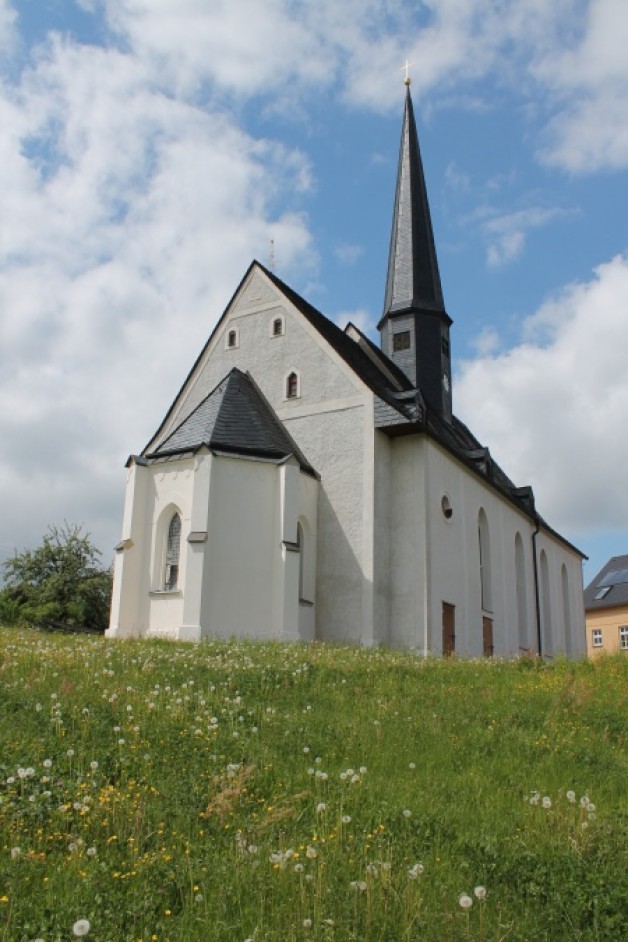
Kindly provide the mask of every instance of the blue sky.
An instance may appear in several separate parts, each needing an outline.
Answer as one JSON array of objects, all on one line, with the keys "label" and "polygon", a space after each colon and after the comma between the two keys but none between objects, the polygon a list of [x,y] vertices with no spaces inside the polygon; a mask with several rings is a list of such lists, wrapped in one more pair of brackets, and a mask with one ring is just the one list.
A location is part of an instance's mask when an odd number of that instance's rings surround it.
[{"label": "blue sky", "polygon": [[402,66],[408,58],[447,310],[453,319],[454,408],[518,484],[532,483],[544,518],[591,557],[584,570],[587,582],[611,555],[628,552],[628,369],[628,56],[628,4],[621,0],[357,0],[114,0],[0,0],[0,155],[4,180],[0,208],[0,556],[38,542],[49,523],[83,522],[107,560],[120,532],[126,458],[151,436],[252,258],[268,263],[273,238],[277,273],[329,317],[373,331],[381,312],[404,91]]}]

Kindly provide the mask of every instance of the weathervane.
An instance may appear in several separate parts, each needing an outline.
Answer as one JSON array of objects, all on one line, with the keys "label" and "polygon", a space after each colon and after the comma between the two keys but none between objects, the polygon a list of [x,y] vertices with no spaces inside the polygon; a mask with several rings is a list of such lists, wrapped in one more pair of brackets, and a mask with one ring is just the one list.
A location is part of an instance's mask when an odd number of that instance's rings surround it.
[{"label": "weathervane", "polygon": [[413,64],[406,59],[405,65],[399,71],[405,71],[405,75],[404,84],[408,87],[411,83],[411,79],[409,75],[409,67]]}]

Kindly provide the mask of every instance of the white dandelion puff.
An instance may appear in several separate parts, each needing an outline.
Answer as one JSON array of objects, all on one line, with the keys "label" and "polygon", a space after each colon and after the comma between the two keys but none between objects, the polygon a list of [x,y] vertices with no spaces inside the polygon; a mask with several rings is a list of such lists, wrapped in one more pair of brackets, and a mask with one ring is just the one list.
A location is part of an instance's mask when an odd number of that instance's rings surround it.
[{"label": "white dandelion puff", "polygon": [[464,893],[460,895],[458,903],[462,909],[468,910],[472,906],[473,902],[472,898],[468,894]]},{"label": "white dandelion puff", "polygon": [[80,919],[75,922],[73,926],[73,932],[74,936],[79,937],[84,937],[89,933],[90,929],[90,922],[86,919]]}]

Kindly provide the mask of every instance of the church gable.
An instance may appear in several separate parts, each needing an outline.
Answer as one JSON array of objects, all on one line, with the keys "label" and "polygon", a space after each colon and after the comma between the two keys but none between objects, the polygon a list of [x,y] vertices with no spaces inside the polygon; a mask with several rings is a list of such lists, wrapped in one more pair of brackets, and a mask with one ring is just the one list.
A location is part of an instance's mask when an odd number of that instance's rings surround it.
[{"label": "church gable", "polygon": [[[160,428],[143,453],[153,452],[187,418],[234,367],[250,374],[272,407],[283,421],[304,408],[314,410],[330,402],[364,402],[369,395],[364,381],[330,341],[295,302],[300,297],[292,292],[257,263],[254,263],[216,326]],[[330,325],[331,339],[346,338],[343,332],[316,311],[322,323]],[[345,342],[358,351],[355,343],[347,338]]]}]

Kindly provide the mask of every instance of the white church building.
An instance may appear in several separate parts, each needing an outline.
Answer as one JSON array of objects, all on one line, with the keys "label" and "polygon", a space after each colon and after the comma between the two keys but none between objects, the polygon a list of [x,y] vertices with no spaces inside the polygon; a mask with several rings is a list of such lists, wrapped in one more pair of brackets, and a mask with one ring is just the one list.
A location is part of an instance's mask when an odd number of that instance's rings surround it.
[{"label": "white church building", "polygon": [[350,323],[343,331],[257,261],[250,266],[156,433],[141,453],[128,459],[122,539],[117,547],[109,637],[156,636],[193,640],[211,636],[333,641],[407,648],[425,654],[514,656],[523,651],[579,656],[585,651],[581,553],[552,529],[537,512],[531,487],[517,487],[452,411],[450,321],[445,309],[411,97],[407,87],[383,315],[379,323],[380,347]]}]

